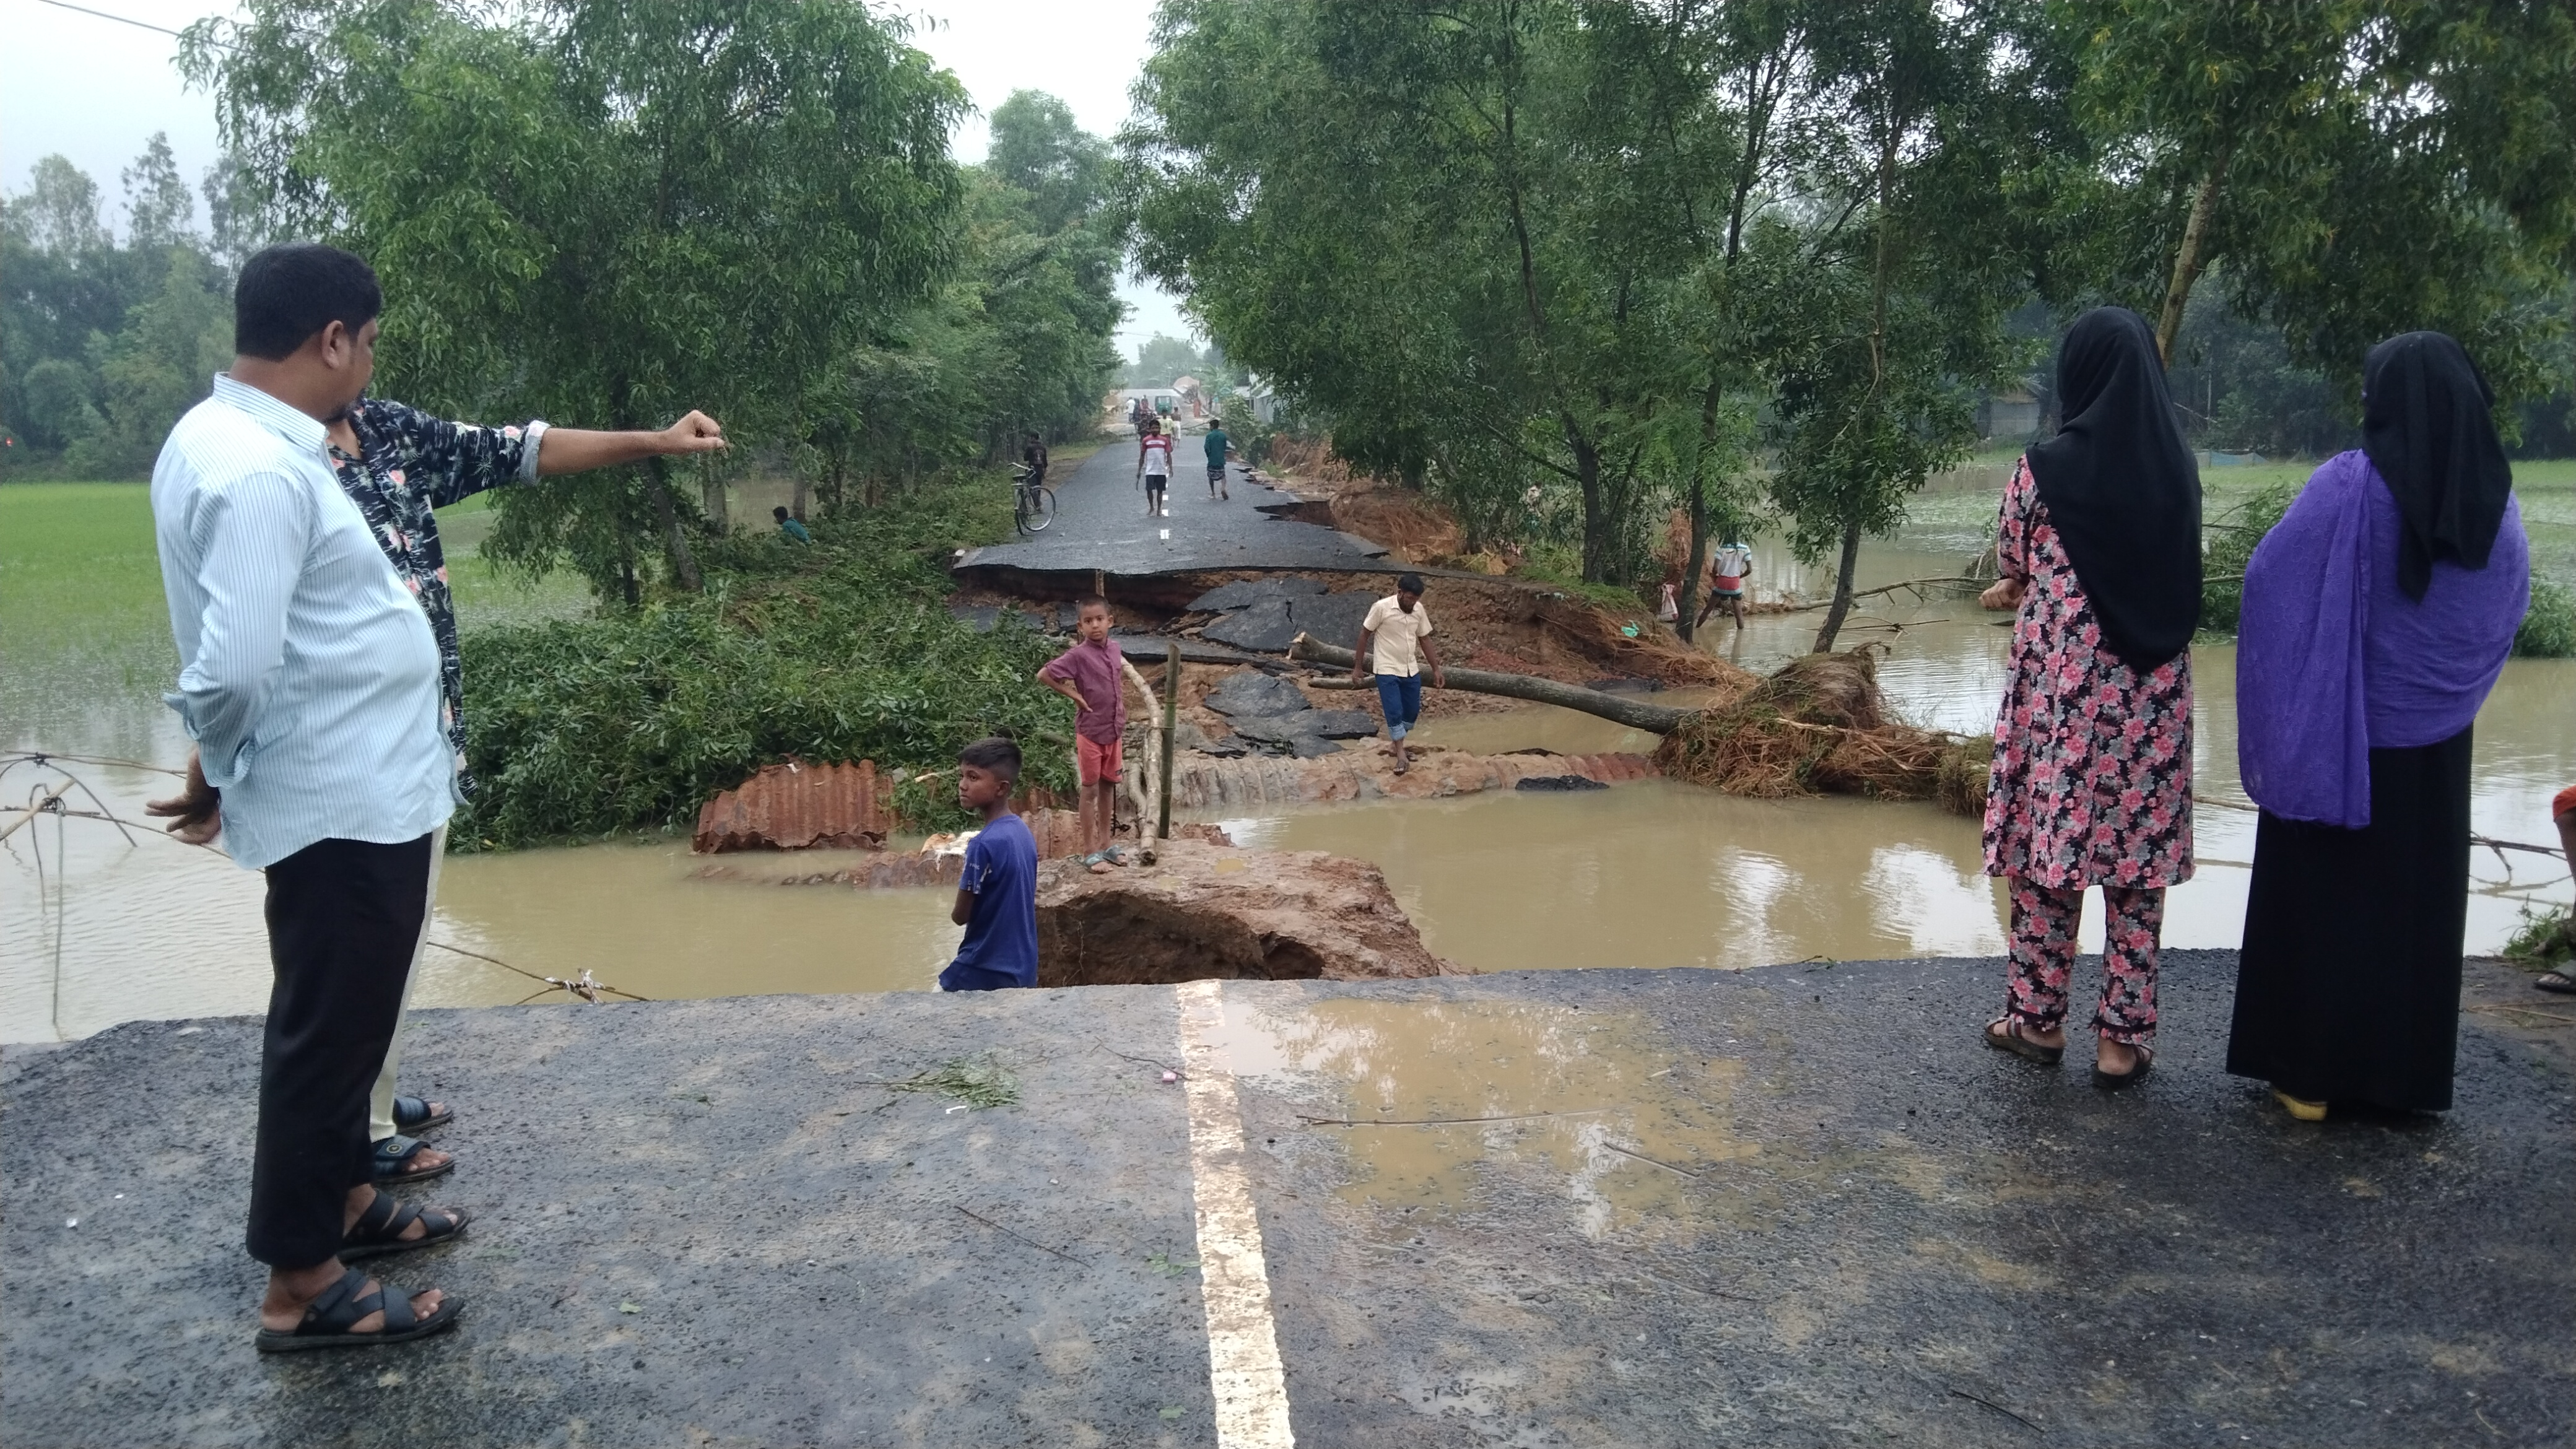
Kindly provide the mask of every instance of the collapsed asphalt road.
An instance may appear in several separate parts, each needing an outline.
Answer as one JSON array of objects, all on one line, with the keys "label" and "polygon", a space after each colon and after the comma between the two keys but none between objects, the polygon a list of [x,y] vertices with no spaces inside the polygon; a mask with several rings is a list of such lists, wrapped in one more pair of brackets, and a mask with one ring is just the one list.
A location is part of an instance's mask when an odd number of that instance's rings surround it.
[{"label": "collapsed asphalt road", "polygon": [[[239,1251],[258,1039],[255,1020],[135,1023],[1,1066],[0,1440],[13,1444],[1170,1444],[1274,1445],[1683,1444],[2556,1444],[2576,1425],[2576,1119],[2564,1066],[2470,1018],[2452,1113],[2299,1126],[2219,1068],[2233,967],[2227,953],[2172,953],[2157,1078],[2118,1096],[2090,1090],[2079,1057],[2045,1071],[1976,1044],[2001,973],[1995,962],[1818,963],[1742,973],[1571,971],[1375,983],[1249,982],[1012,993],[781,998],[420,1012],[408,1059],[460,1117],[442,1136],[464,1166],[419,1196],[480,1214],[465,1243],[377,1264],[393,1283],[445,1286],[468,1300],[461,1329],[424,1347],[262,1359],[249,1346],[258,1270]],[[1017,1102],[977,1107],[1007,1077]]]},{"label": "collapsed asphalt road", "polygon": [[1250,481],[1241,465],[1229,465],[1228,500],[1208,496],[1200,433],[1179,437],[1166,517],[1149,517],[1135,470],[1135,439],[1113,436],[1103,448],[1075,464],[1056,480],[1057,512],[1053,523],[1042,533],[968,551],[954,566],[961,574],[1067,574],[1096,570],[1112,577],[1249,568],[1349,568],[1383,558],[1387,550],[1351,534],[1262,512],[1261,508],[1297,504],[1296,496]]}]

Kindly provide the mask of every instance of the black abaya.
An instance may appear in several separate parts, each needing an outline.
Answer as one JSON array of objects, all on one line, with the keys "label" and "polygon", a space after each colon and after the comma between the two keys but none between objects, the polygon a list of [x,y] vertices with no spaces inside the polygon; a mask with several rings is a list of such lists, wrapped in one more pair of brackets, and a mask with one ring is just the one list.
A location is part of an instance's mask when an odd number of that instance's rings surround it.
[{"label": "black abaya", "polygon": [[2360,830],[2283,819],[2265,811],[2260,818],[2227,1062],[2229,1073],[2264,1079],[2294,1098],[2434,1112],[2451,1106],[2468,885],[2472,730],[2464,729],[2444,742],[2415,748],[2370,750],[2371,824]]}]

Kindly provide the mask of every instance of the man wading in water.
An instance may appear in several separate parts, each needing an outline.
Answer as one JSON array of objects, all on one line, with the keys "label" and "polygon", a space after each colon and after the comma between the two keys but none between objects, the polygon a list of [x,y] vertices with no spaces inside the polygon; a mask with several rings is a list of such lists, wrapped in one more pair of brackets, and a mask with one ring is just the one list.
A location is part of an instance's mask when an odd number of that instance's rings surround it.
[{"label": "man wading in water", "polygon": [[400,1015],[423,939],[446,819],[467,791],[454,624],[432,509],[500,483],[725,445],[716,424],[696,413],[660,434],[466,428],[362,397],[372,373],[382,291],[363,260],[328,246],[273,246],[245,263],[236,294],[236,361],[165,442],[151,488],[160,558],[183,668],[171,700],[197,744],[183,795],[146,806],[192,843],[227,833],[236,862],[268,872],[267,916],[276,975],[264,1044],[248,1249],[272,1268],[258,1343],[266,1351],[409,1340],[452,1326],[459,1306],[437,1290],[390,1294],[340,1261],[429,1246],[463,1232],[463,1212],[398,1205],[373,1183],[439,1176],[454,1160],[394,1131],[393,1113],[415,1128],[447,1120],[445,1105],[392,1096]]}]

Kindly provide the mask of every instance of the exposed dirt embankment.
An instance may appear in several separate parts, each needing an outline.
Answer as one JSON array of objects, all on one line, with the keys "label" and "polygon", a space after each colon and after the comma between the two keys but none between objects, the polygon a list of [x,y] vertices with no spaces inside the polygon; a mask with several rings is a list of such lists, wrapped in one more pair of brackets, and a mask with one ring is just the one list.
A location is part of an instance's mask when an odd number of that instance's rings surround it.
[{"label": "exposed dirt embankment", "polygon": [[1041,866],[1037,899],[1041,986],[1165,983],[1197,979],[1404,978],[1463,973],[1428,952],[1375,865],[1318,852],[1266,852],[1175,839],[1153,843],[1154,861],[1095,875],[1074,860]]}]

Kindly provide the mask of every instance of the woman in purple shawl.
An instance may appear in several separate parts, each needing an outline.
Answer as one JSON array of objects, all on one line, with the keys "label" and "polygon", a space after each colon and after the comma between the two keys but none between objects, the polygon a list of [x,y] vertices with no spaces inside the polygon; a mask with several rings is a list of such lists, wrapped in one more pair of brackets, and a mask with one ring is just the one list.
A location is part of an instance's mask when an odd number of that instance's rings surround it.
[{"label": "woman in purple shawl", "polygon": [[2450,336],[2418,331],[2379,344],[2364,366],[2364,448],[2328,459],[2247,566],[2237,672],[2240,772],[2260,814],[2227,1070],[2266,1081],[2295,1117],[2319,1120],[2330,1102],[2437,1111],[2450,1107],[2468,879],[2472,720],[2500,672],[2528,603],[2527,547],[2484,380]]}]

